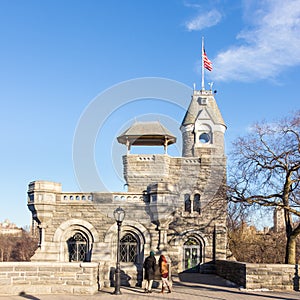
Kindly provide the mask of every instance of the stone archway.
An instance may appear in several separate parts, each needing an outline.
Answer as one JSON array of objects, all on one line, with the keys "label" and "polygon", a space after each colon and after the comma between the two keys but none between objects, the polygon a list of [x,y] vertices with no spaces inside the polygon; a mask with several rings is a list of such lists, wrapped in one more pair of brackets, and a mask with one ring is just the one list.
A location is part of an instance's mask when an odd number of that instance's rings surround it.
[{"label": "stone archway", "polygon": [[68,242],[77,234],[81,235],[85,241],[86,245],[85,261],[92,261],[92,256],[94,245],[99,242],[99,238],[98,234],[93,225],[86,221],[78,219],[71,219],[61,224],[57,229],[54,235],[53,240],[58,246],[59,256],[59,261],[66,262],[70,261],[70,252],[69,254],[70,248]]},{"label": "stone archway", "polygon": [[[133,221],[127,222],[129,221],[123,221],[121,229],[121,239],[125,234],[126,233],[131,233],[137,238],[139,243],[140,243],[140,250],[142,253],[146,252],[146,253],[150,252],[150,247],[151,239],[149,231],[142,225],[140,223]],[[110,248],[111,250],[111,259],[114,259],[116,257],[117,237],[117,225],[115,224],[108,229],[106,234],[104,238],[104,242],[109,250]],[[144,257],[143,255],[140,260],[143,261]]]},{"label": "stone archway", "polygon": [[203,246],[200,240],[197,238],[193,236],[189,236],[183,245],[183,269],[186,271],[191,271],[195,272],[198,271],[200,263],[202,263],[203,259]]},{"label": "stone archway", "polygon": [[174,257],[174,261],[177,265],[177,272],[179,273],[184,271],[188,271],[197,272],[200,270],[200,265],[206,263],[206,248],[208,244],[207,238],[203,234],[202,232],[195,230],[190,230],[184,232],[175,238],[171,241],[172,247],[177,250],[177,258]]},{"label": "stone archway", "polygon": [[[120,262],[121,266],[121,284],[134,286],[136,285],[141,286],[143,277],[143,264],[145,253],[150,253],[150,244],[151,240],[149,231],[145,227],[139,223],[134,221],[123,221],[121,229],[121,240],[127,236],[131,236],[134,240],[136,244],[136,258],[132,261],[126,261]],[[109,270],[109,274],[107,275],[110,279],[110,284],[112,284],[113,276],[115,265],[116,260],[117,244],[117,225],[113,224],[108,230],[104,238],[104,242],[107,249],[110,249],[110,261],[108,262],[107,269]]]}]

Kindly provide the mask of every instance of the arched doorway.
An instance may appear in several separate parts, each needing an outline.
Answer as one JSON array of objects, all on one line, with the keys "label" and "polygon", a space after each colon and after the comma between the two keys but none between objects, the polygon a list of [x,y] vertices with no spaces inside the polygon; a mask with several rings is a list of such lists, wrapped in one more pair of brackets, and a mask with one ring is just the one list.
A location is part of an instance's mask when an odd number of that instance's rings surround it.
[{"label": "arched doorway", "polygon": [[200,241],[197,238],[193,237],[188,237],[183,246],[183,266],[184,270],[189,270],[187,271],[195,272],[199,271],[199,265],[202,261],[203,254],[202,253],[202,245]]}]

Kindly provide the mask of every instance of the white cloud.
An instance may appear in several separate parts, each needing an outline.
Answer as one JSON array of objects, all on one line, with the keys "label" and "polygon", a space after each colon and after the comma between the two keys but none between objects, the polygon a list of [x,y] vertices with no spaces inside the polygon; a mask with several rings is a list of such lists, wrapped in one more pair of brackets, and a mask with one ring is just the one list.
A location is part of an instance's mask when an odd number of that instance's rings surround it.
[{"label": "white cloud", "polygon": [[186,28],[190,31],[197,31],[201,30],[205,28],[211,27],[217,24],[221,21],[222,17],[221,13],[215,9],[212,10],[198,15],[193,19],[185,23]]},{"label": "white cloud", "polygon": [[254,11],[250,17],[252,25],[252,29],[242,31],[238,34],[237,38],[245,42],[244,45],[230,48],[226,51],[218,54],[213,60],[214,70],[214,80],[231,81],[229,80],[248,81],[252,81],[262,79],[275,79],[285,68],[300,64],[300,0],[268,0],[260,2],[261,6]]}]

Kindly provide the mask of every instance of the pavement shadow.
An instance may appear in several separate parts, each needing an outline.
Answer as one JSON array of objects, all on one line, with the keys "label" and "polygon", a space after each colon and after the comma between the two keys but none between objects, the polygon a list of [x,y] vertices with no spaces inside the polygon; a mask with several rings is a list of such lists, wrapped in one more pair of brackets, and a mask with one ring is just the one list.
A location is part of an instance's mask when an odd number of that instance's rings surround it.
[{"label": "pavement shadow", "polygon": [[[135,293],[140,294],[145,294],[145,293],[144,289],[133,287],[122,287],[122,289],[135,292]],[[155,291],[153,288],[152,293],[155,293]]]},{"label": "pavement shadow", "polygon": [[[222,293],[227,295],[231,294],[232,295],[232,299],[241,299],[241,296],[243,296],[243,300],[245,295],[249,300],[254,299],[252,300],[263,299],[285,300],[299,300],[299,299],[298,295],[294,296],[295,295],[288,295],[287,297],[286,293],[282,292],[277,292],[276,295],[271,292],[264,292],[260,293],[254,292],[244,292],[239,290],[235,288],[231,289],[213,288],[206,287],[206,288],[199,286],[199,293],[204,290],[209,291],[216,292],[220,295],[222,295]],[[187,290],[180,290],[180,287],[177,286],[176,292],[179,293],[184,296],[185,300],[189,298],[189,296],[194,296],[195,294],[194,292],[192,293],[187,292]],[[220,296],[220,298],[216,296],[211,297],[206,295],[203,295],[200,297],[211,298],[215,300],[221,299],[223,300],[226,299],[222,296]],[[195,286],[191,286],[185,285],[185,288],[190,288],[195,290]]]},{"label": "pavement shadow", "polygon": [[179,273],[178,278],[180,282],[193,283],[208,285],[226,287],[237,287],[237,285],[223,278],[216,275],[210,274],[191,273],[185,272],[181,272],[183,273]]},{"label": "pavement shadow", "polygon": [[26,292],[21,292],[20,291],[19,296],[27,299],[35,300],[39,300],[41,299],[34,296],[24,293]]},{"label": "pavement shadow", "polygon": [[[233,283],[222,278],[216,275],[208,274],[199,274],[185,273],[183,274],[179,274],[178,278],[174,276],[173,286],[177,287],[176,291],[180,292],[180,293],[185,295],[186,299],[190,295],[194,295],[194,292],[189,294],[189,289],[216,292],[221,293],[232,294],[235,299],[240,299],[239,295],[247,296],[247,299],[256,299],[260,298],[265,299],[276,299],[280,300],[284,299],[293,300],[299,300],[299,297],[291,294],[287,296],[285,292],[277,292],[274,295],[272,291],[258,293],[255,291],[246,291],[239,290],[237,286]],[[214,298],[217,299],[225,299],[223,298]]]}]

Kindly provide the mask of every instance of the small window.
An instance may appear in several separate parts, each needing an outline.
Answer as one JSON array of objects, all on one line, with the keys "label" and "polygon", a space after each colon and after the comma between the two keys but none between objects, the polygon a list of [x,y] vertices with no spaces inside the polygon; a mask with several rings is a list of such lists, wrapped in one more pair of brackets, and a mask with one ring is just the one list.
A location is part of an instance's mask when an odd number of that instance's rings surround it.
[{"label": "small window", "polygon": [[191,203],[190,196],[189,194],[185,194],[184,197],[184,211],[187,212],[191,213]]},{"label": "small window", "polygon": [[207,133],[202,133],[199,138],[200,143],[206,143],[210,142],[210,135]]},{"label": "small window", "polygon": [[195,194],[194,196],[193,207],[193,211],[199,213],[199,215],[201,211],[200,202],[200,196],[199,194]]}]

